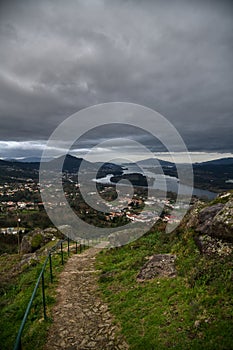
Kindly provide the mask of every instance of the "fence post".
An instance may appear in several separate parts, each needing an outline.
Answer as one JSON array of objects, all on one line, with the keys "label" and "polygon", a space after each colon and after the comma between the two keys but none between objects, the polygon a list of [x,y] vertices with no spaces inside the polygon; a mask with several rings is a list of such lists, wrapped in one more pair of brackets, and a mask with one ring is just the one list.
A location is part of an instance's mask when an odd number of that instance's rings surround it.
[{"label": "fence post", "polygon": [[78,249],[77,245],[77,241],[75,242],[76,246],[75,248],[76,250],[76,255],[77,253],[77,247]]},{"label": "fence post", "polygon": [[51,251],[49,254],[49,262],[50,266],[49,264],[50,268],[50,279],[51,283],[53,283],[53,279],[52,266],[52,262]]},{"label": "fence post", "polygon": [[44,277],[44,270],[42,273],[42,293],[43,307],[44,317],[45,321],[47,318],[46,311],[46,307],[45,292]]},{"label": "fence post", "polygon": [[70,240],[68,236],[68,258],[70,255]]},{"label": "fence post", "polygon": [[61,241],[61,260],[62,266],[64,264],[63,253],[63,245]]}]

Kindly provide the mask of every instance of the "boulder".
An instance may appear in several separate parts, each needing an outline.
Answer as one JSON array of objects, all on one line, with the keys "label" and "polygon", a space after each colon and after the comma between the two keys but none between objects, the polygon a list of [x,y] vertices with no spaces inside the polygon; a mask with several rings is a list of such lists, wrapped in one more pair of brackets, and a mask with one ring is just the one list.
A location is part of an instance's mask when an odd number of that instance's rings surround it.
[{"label": "boulder", "polygon": [[199,232],[203,234],[209,234],[210,232],[213,220],[213,219],[217,213],[221,211],[221,210],[224,206],[223,204],[219,203],[205,208],[200,211],[198,215],[198,220],[196,230]]},{"label": "boulder", "polygon": [[158,277],[167,277],[171,278],[176,276],[176,272],[175,263],[176,255],[170,254],[156,254],[151,257],[150,257],[148,262],[144,265],[137,276],[137,279],[140,283],[140,281],[149,280]]},{"label": "boulder", "polygon": [[57,234],[57,230],[53,228],[49,228],[44,230],[40,229],[36,229],[23,236],[21,244],[21,248],[20,250],[22,254],[26,254],[35,252],[35,251],[43,246],[49,242],[55,239]]},{"label": "boulder", "polygon": [[222,210],[217,213],[214,218],[212,224],[212,236],[217,237],[230,242],[233,242],[233,200],[229,200],[224,206]]},{"label": "boulder", "polygon": [[205,208],[200,211],[198,217],[198,222],[196,230],[199,234],[206,235],[220,239],[225,240],[223,241],[233,242],[233,200],[231,199],[224,204],[223,203],[219,203]]},{"label": "boulder", "polygon": [[198,200],[195,203],[188,212],[188,213],[185,217],[183,221],[184,224],[186,228],[193,228],[197,227],[199,220],[198,216],[200,211],[203,206],[204,203]]},{"label": "boulder", "polygon": [[24,254],[22,259],[21,260],[20,264],[23,268],[25,266],[37,264],[39,261],[39,257],[35,254],[37,253],[30,253],[28,254]]},{"label": "boulder", "polygon": [[32,252],[31,243],[31,237],[27,235],[23,236],[21,243],[20,252],[23,254],[31,253]]},{"label": "boulder", "polygon": [[223,241],[213,237],[206,235],[201,235],[195,238],[195,242],[197,245],[201,253],[205,255],[212,256],[226,256],[231,254],[233,250],[233,245],[232,243],[224,242]]}]

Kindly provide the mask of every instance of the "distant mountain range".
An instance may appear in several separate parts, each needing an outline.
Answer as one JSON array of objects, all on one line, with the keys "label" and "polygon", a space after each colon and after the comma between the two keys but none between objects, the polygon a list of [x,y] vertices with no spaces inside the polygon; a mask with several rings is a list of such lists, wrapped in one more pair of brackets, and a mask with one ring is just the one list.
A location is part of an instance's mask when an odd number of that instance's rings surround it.
[{"label": "distant mountain range", "polygon": [[15,158],[17,159],[11,158],[5,158],[0,160],[2,160],[10,162],[31,163],[40,162],[41,160],[41,158],[39,157],[26,157],[24,158]]},{"label": "distant mountain range", "polygon": [[[194,166],[213,165],[232,165],[233,163],[233,158],[219,158],[221,159],[217,159],[209,161],[201,162],[197,162],[193,164]],[[156,165],[156,161],[157,161],[163,166],[174,166],[174,163],[156,158],[149,158],[147,159],[141,160],[136,162],[135,164],[146,166],[151,166]],[[40,157],[24,157],[26,158],[16,159],[4,159],[4,161],[8,162],[17,163],[40,163],[41,159]],[[80,163],[83,159],[68,154],[66,157],[67,164],[71,164],[72,162],[72,165],[76,162]],[[52,160],[50,159],[46,161],[56,161],[56,159]],[[93,163],[90,164],[100,164],[97,162]],[[128,165],[130,165],[133,163],[129,163]],[[123,164],[127,165],[127,163]],[[112,163],[107,163],[110,164]]]},{"label": "distant mountain range", "polygon": [[202,165],[200,166],[211,165],[232,165],[233,163],[233,158],[220,158],[222,159],[218,159],[204,162],[198,163],[194,163],[195,166]]},{"label": "distant mountain range", "polygon": [[167,161],[162,160],[157,158],[147,158],[149,159],[142,160],[137,162],[138,165],[140,166],[147,167],[151,167],[156,166],[157,161],[162,166],[174,166],[174,163]]},{"label": "distant mountain range", "polygon": [[[232,181],[228,181],[233,179],[233,158],[224,158],[206,162],[193,164],[194,177],[195,187],[216,191],[221,191],[233,189]],[[104,177],[108,174],[121,175],[126,167],[133,164],[132,163],[119,165],[111,163],[92,163],[82,159],[70,155],[66,155],[61,158],[54,159],[46,163],[49,167],[49,169],[58,170],[58,167],[62,159],[63,165],[63,171],[71,173],[78,173],[81,162],[84,162],[85,170],[90,173],[98,171],[97,176],[99,178]],[[38,179],[38,173],[40,165],[38,161],[34,162],[35,158],[27,158],[22,161],[14,160],[0,160],[0,181],[2,182],[11,180],[14,181],[22,180],[26,178]],[[165,175],[177,177],[176,164],[158,159],[157,160],[163,169]],[[150,168],[156,166],[156,159],[145,159],[134,164],[136,165]]]},{"label": "distant mountain range", "polygon": [[[49,170],[58,171],[63,162],[63,171],[71,173],[78,173],[81,163],[85,170],[91,172],[98,172],[96,177],[103,177],[109,174],[119,175],[123,173],[122,166],[111,163],[94,163],[89,162],[81,158],[78,158],[70,155],[66,155],[52,160],[45,163]],[[27,158],[26,160],[22,161],[14,160],[0,160],[0,179],[15,178],[15,179],[20,178],[27,177],[35,179],[38,175],[38,173],[40,166],[40,162],[29,162]]]},{"label": "distant mountain range", "polygon": [[[152,167],[156,166],[156,162],[161,163],[159,164],[163,167],[171,167],[175,166],[175,163],[163,160],[156,158],[147,158],[149,159],[141,160],[136,162],[135,165],[146,167]],[[220,165],[224,166],[225,165],[233,165],[233,158],[220,158],[222,159],[218,159],[204,162],[193,163],[193,166],[196,167],[203,166]],[[132,163],[124,163],[123,165],[126,167],[132,165]]]}]

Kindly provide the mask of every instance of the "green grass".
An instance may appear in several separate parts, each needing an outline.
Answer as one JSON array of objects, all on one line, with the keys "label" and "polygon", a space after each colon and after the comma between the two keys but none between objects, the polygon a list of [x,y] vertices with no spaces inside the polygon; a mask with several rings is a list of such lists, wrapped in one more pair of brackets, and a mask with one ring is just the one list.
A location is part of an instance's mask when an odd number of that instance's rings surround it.
[{"label": "green grass", "polygon": [[[3,350],[8,350],[12,349],[22,320],[27,306],[32,294],[36,282],[41,270],[45,257],[41,258],[40,262],[33,262],[31,266],[24,267],[23,271],[15,275],[10,275],[20,259],[16,253],[15,255],[4,255],[0,257],[1,269],[1,284],[0,307],[0,327],[1,331],[0,340],[0,348]],[[51,310],[55,301],[56,293],[57,280],[59,273],[62,269],[60,254],[53,254],[52,259],[54,283],[50,284],[49,271],[49,264],[47,264],[45,275],[45,290],[48,320],[44,321],[43,315],[42,298],[42,289],[40,284],[33,302],[32,307],[23,332],[22,343],[24,350],[41,349],[45,341],[47,332],[52,321]],[[64,251],[64,261],[67,261],[67,253]],[[9,277],[7,275],[9,270]]]},{"label": "green grass", "polygon": [[[156,231],[148,234],[137,241],[121,248],[102,251],[97,258],[97,266],[101,271],[99,279],[100,288],[106,300],[109,304],[110,309],[121,326],[122,331],[132,350],[143,349],[149,350],[156,349],[201,349],[213,350],[228,349],[233,349],[232,333],[233,329],[233,308],[232,301],[233,289],[232,256],[221,258],[208,258],[200,255],[194,243],[192,231],[170,235]],[[136,281],[136,275],[145,262],[147,257],[156,253],[167,253],[170,252],[177,254],[176,266],[178,271],[177,278],[156,278],[150,281],[140,283]]]},{"label": "green grass", "polygon": [[[218,197],[218,196],[207,205],[209,205],[220,204],[218,203],[224,204],[228,202],[230,198],[233,198],[233,190],[227,190],[226,193],[231,195],[227,196],[223,196]],[[222,194],[224,195],[224,193]]]}]

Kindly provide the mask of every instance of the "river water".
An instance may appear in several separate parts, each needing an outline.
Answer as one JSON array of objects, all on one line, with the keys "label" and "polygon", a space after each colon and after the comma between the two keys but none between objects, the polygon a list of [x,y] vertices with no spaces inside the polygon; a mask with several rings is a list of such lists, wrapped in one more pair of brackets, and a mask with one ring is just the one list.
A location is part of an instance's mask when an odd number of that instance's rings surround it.
[{"label": "river water", "polygon": [[[155,189],[160,190],[164,190],[164,182],[166,179],[166,190],[171,192],[178,193],[178,188],[181,195],[189,195],[191,187],[183,184],[179,183],[179,180],[175,177],[167,176],[169,175],[155,174],[153,173],[144,169],[144,172],[138,170],[140,169],[137,168],[132,166],[132,167],[126,169],[123,174],[138,173],[140,173],[144,175],[154,179],[153,185],[149,187]],[[193,195],[194,195],[200,198],[207,198],[211,200],[215,198],[217,194],[213,192],[206,190],[199,189],[194,187],[193,190]],[[112,174],[108,174],[107,176],[96,180],[96,182],[104,184],[116,184],[112,182],[111,181],[111,177],[115,175]]]}]

